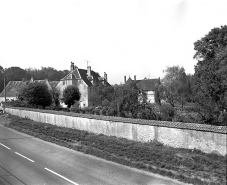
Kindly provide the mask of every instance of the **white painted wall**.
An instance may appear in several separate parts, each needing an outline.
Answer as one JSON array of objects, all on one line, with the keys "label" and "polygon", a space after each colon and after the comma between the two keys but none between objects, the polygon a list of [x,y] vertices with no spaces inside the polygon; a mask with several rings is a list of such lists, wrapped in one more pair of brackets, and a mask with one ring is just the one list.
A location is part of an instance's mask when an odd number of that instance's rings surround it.
[{"label": "white painted wall", "polygon": [[101,120],[97,119],[93,119],[63,115],[53,114],[41,112],[37,112],[25,110],[21,110],[12,108],[6,108],[6,112],[15,115],[22,117],[27,117],[35,121],[66,127],[73,128],[80,130],[84,130],[90,132],[98,134],[104,134],[109,136],[113,136],[126,138],[132,140],[143,142],[147,142],[151,141],[156,140],[166,145],[178,148],[184,148],[193,149],[195,148],[207,153],[215,152],[225,156],[226,152],[226,145],[227,136],[226,134],[210,132],[206,131],[201,131],[185,129],[162,127],[148,125],[119,122]]}]

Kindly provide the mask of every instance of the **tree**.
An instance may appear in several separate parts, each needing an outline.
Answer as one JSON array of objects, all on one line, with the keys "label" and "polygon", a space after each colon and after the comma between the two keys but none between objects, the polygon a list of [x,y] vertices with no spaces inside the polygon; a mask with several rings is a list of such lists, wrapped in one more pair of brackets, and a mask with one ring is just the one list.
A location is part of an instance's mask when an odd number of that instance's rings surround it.
[{"label": "tree", "polygon": [[51,105],[52,101],[52,98],[51,93],[50,93],[46,84],[37,82],[36,82],[26,85],[18,90],[17,97],[19,100],[27,102],[27,104],[34,106],[41,106],[44,108]]},{"label": "tree", "polygon": [[131,83],[126,85],[118,85],[114,87],[114,93],[113,98],[110,105],[111,109],[114,109],[113,113],[114,112],[119,114],[123,114],[125,112],[130,112],[134,118],[135,117],[137,116],[138,108],[138,99],[139,91],[136,86],[134,82]]},{"label": "tree", "polygon": [[104,106],[108,106],[109,104],[112,100],[112,99],[114,92],[114,88],[111,86],[104,86],[103,84],[99,83],[99,84],[92,86],[90,90],[89,101],[90,102],[92,106],[99,106],[103,105]]},{"label": "tree", "polygon": [[189,100],[190,96],[192,93],[191,85],[187,77],[187,76],[183,70],[179,75],[176,80],[176,89],[177,101],[181,104],[182,110],[183,112],[183,107],[185,103],[185,102]]},{"label": "tree", "polygon": [[23,69],[19,67],[9,67],[11,68],[6,68],[4,72],[4,74],[6,77],[7,81],[20,81],[24,78],[26,77],[27,72]]},{"label": "tree", "polygon": [[181,101],[179,102],[183,102],[183,99],[186,93],[186,86],[185,84],[187,80],[186,81],[186,76],[185,71],[183,67],[175,66],[171,67],[166,67],[168,68],[164,71],[166,72],[165,76],[162,80],[163,85],[160,86],[159,91],[160,97],[162,93],[162,98],[173,106],[175,106],[175,103]]},{"label": "tree", "polygon": [[218,118],[221,114],[227,110],[227,49],[227,27],[226,25],[219,28],[215,28],[210,31],[206,36],[194,43],[194,48],[196,51],[194,58],[198,60],[198,61],[195,67],[195,82],[196,80],[195,86],[197,94],[196,95],[196,102],[201,111],[201,114],[205,122],[213,123],[218,122]]},{"label": "tree", "polygon": [[81,96],[81,94],[79,90],[76,86],[72,85],[70,85],[66,87],[63,92],[63,101],[67,106],[69,108],[76,103],[75,102],[75,101],[79,101]]},{"label": "tree", "polygon": [[154,95],[155,103],[159,105],[161,105],[161,101],[160,94],[161,94],[159,89],[160,85],[161,84],[155,84],[155,91]]},{"label": "tree", "polygon": [[0,94],[4,88],[4,76],[3,73],[4,75],[4,70],[2,66],[0,66]]},{"label": "tree", "polygon": [[57,106],[58,107],[60,103],[59,98],[60,94],[59,89],[55,88],[57,87],[52,87],[51,93],[53,101],[56,107]]},{"label": "tree", "polygon": [[41,69],[36,69],[30,68],[26,69],[27,73],[27,76],[25,76],[29,79],[30,79],[32,75],[34,77],[32,78],[39,79],[48,79],[50,81],[58,81],[69,73],[69,71],[67,70],[62,71],[58,71],[55,69],[51,67],[41,67]]}]

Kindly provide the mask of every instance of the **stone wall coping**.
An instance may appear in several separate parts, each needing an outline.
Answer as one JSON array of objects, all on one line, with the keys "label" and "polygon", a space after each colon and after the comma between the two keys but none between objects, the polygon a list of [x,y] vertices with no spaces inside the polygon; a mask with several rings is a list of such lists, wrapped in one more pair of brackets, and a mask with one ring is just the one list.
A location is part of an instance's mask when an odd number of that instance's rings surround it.
[{"label": "stone wall coping", "polygon": [[18,107],[5,107],[7,108],[23,110],[38,112],[53,114],[70,116],[75,117],[79,117],[83,118],[101,120],[106,121],[119,122],[135,124],[146,125],[172,128],[183,129],[201,131],[212,132],[216,133],[227,134],[227,126],[217,126],[204,124],[192,123],[173,122],[167,121],[150,120],[140,119],[127,118],[110,116],[96,115],[90,114],[86,114],[70,112],[59,111],[49,110],[36,109],[32,108]]}]

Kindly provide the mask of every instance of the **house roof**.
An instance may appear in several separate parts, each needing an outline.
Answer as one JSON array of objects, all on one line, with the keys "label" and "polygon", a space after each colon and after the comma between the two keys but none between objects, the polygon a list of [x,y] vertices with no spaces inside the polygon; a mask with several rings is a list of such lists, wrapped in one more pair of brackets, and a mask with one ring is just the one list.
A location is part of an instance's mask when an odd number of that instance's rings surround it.
[{"label": "house roof", "polygon": [[139,89],[141,89],[145,91],[155,91],[155,86],[158,82],[159,84],[159,78],[155,79],[148,79],[139,81],[136,85]]},{"label": "house roof", "polygon": [[[10,81],[6,86],[6,96],[9,97],[16,97],[17,90],[27,84],[25,83],[27,82],[19,81]],[[4,97],[4,90],[0,93],[0,97]]]},{"label": "house roof", "polygon": [[58,85],[59,81],[50,81],[49,83],[52,89],[56,87]]},{"label": "house roof", "polygon": [[[65,80],[73,78],[79,79],[81,78],[89,87],[93,85],[89,79],[88,80],[87,70],[83,69],[76,68],[76,69],[72,71],[63,78],[60,80]],[[97,79],[101,76],[99,74],[91,70],[91,75],[93,78],[93,82],[95,83],[99,82],[99,79]],[[106,81],[106,85],[110,86],[111,85],[107,82]]]},{"label": "house roof", "polygon": [[[6,86],[6,96],[9,97],[16,97],[17,90],[22,87],[29,84],[30,83],[32,82],[30,81],[9,81],[7,85]],[[58,81],[47,82],[49,81],[45,79],[46,80],[34,80],[34,82],[37,82],[47,84],[49,83],[51,87],[52,88],[57,86],[58,82]],[[4,97],[4,88],[3,90],[0,94],[0,97]]]}]

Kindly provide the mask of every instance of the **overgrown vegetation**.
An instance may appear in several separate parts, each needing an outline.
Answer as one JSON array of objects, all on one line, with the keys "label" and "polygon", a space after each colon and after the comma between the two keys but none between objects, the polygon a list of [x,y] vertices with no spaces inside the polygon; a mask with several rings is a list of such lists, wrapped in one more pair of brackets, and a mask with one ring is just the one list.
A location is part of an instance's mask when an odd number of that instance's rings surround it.
[{"label": "overgrown vegetation", "polygon": [[162,145],[163,144],[157,142],[143,143],[115,137],[95,134],[84,131],[56,126],[44,123],[35,122],[28,119],[16,117],[17,116],[9,116],[11,123],[6,126],[33,136],[79,151],[99,157],[125,165],[133,167],[177,179],[183,182],[195,184],[226,184],[226,156],[220,156],[216,154],[207,154],[197,150],[182,149],[178,149]]}]

